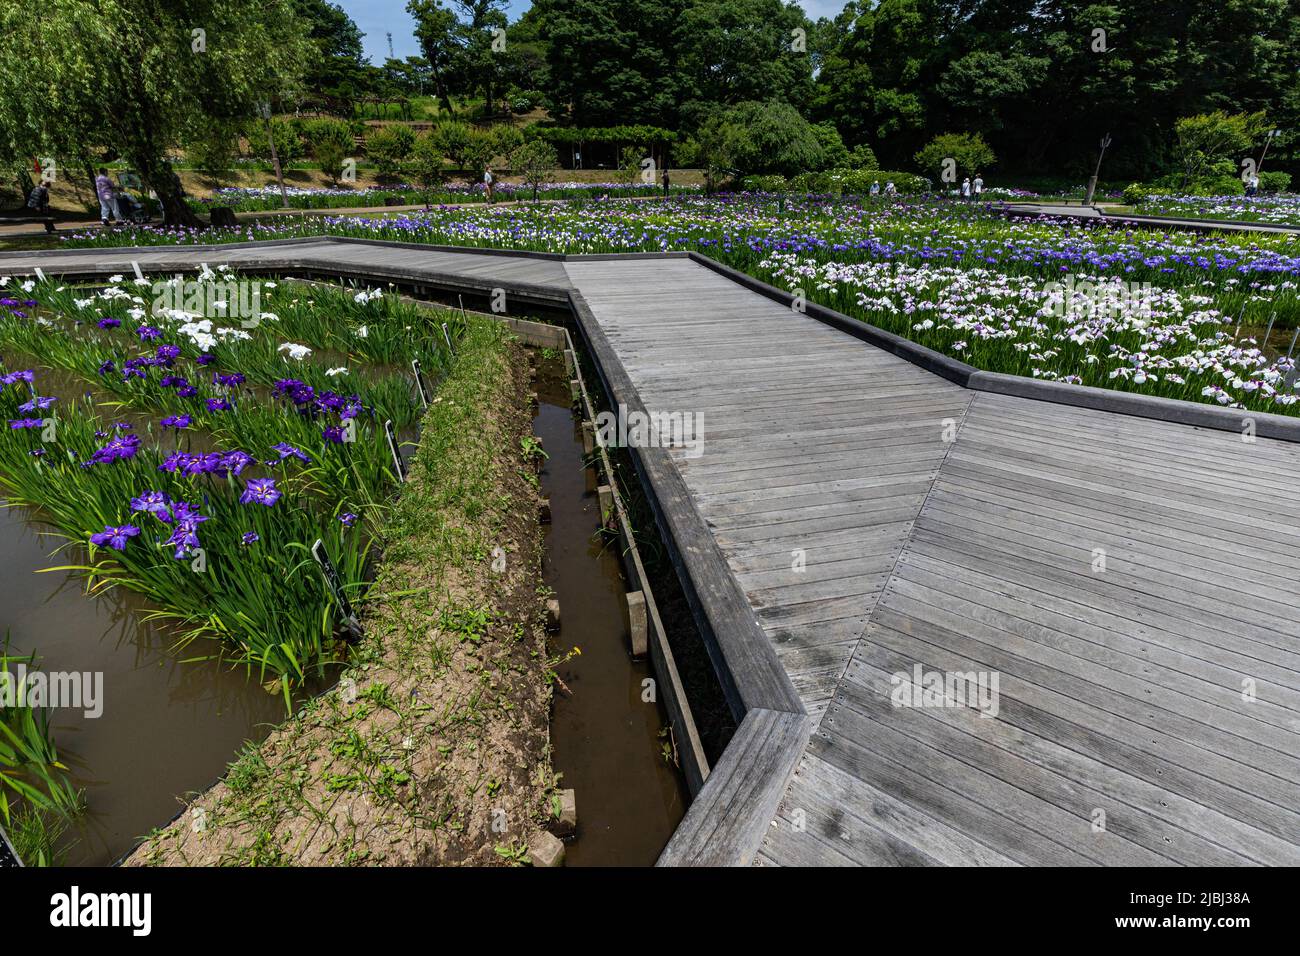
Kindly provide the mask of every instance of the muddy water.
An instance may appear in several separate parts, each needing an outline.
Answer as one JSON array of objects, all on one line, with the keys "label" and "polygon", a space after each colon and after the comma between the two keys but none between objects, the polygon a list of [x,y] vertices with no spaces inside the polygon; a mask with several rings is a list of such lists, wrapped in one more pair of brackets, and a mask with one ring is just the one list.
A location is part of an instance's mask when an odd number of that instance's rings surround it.
[{"label": "muddy water", "polygon": [[668,724],[660,704],[642,702],[642,681],[654,677],[649,663],[630,659],[624,580],[616,547],[603,547],[599,538],[600,512],[596,494],[587,490],[580,434],[567,399],[568,385],[553,376],[539,379],[540,408],[534,422],[534,433],[541,438],[548,457],[541,476],[542,491],[550,500],[553,521],[546,532],[545,583],[555,591],[561,606],[562,632],[551,641],[556,653],[578,646],[582,653],[556,668],[570,695],[557,687],[551,726],[554,768],[562,775],[562,787],[575,789],[579,833],[566,850],[567,865],[652,865],[685,812],[688,795],[679,773],[663,758],[661,731]]},{"label": "muddy water", "polygon": [[165,823],[179,810],[176,796],[208,787],[224,770],[246,739],[263,739],[273,724],[285,720],[285,703],[239,673],[210,661],[182,663],[182,659],[212,653],[215,644],[199,642],[180,652],[170,651],[168,635],[139,621],[140,604],[119,590],[98,599],[86,596],[80,578],[67,572],[35,573],[44,568],[78,562],[82,556],[71,550],[49,557],[63,539],[42,534],[41,525],[27,522],[31,514],[19,509],[2,509],[0,521],[0,640],[7,631],[13,652],[37,652],[41,671],[102,672],[102,716],[88,719],[82,711],[54,710],[53,737],[63,760],[72,768],[74,785],[85,792],[87,810],[63,840],[66,864],[108,865],[152,829]]}]

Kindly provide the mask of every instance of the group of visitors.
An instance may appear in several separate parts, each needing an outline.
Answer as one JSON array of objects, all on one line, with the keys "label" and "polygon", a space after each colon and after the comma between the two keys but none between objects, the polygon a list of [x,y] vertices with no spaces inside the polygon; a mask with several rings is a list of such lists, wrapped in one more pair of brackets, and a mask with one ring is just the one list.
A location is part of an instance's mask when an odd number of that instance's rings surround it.
[{"label": "group of visitors", "polygon": [[[897,190],[893,180],[888,180],[883,189],[883,194],[887,196],[893,196],[897,194]],[[875,180],[869,190],[871,196],[876,196],[881,195],[882,191],[879,181]]]},{"label": "group of visitors", "polygon": [[984,190],[984,182],[980,173],[977,172],[973,181],[970,177],[966,177],[963,182],[961,188],[961,195],[964,201],[978,201],[981,197]]}]

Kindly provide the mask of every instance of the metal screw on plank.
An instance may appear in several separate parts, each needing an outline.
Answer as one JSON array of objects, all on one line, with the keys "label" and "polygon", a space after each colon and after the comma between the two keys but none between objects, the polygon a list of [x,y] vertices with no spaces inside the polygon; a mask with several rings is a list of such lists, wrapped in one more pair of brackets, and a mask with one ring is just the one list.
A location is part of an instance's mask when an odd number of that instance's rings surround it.
[{"label": "metal screw on plank", "polygon": [[334,598],[340,609],[346,639],[352,644],[361,639],[363,632],[352,608],[343,591],[342,585],[337,571],[325,550],[322,539],[317,539],[313,545],[311,551]]},{"label": "metal screw on plank", "polygon": [[407,478],[405,466],[400,455],[391,420],[386,420],[383,427],[394,463],[399,482],[405,482]]}]

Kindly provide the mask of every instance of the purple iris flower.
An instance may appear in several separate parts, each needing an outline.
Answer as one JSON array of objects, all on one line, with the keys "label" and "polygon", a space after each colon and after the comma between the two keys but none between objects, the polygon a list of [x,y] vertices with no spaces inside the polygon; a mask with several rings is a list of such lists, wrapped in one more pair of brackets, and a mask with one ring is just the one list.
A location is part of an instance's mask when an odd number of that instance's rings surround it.
[{"label": "purple iris flower", "polygon": [[245,504],[256,503],[272,506],[278,501],[282,494],[276,487],[274,479],[252,479],[247,482],[246,489],[240,497],[240,502]]},{"label": "purple iris flower", "polygon": [[9,420],[9,427],[14,430],[40,428],[43,424],[43,420],[38,418],[23,418],[25,419]]},{"label": "purple iris flower", "polygon": [[233,450],[222,455],[221,466],[223,471],[228,471],[237,476],[247,467],[256,463],[256,459],[241,450]]},{"label": "purple iris flower", "polygon": [[173,532],[164,544],[175,546],[174,557],[179,560],[192,550],[200,546],[197,530],[200,524],[209,520],[208,516],[200,515],[197,507],[184,502],[179,502],[174,505],[173,518],[175,523]]},{"label": "purple iris flower", "polygon": [[133,376],[142,379],[146,379],[146,374],[143,369],[137,366],[128,366],[123,369],[123,380],[127,381]]},{"label": "purple iris flower", "polygon": [[284,462],[285,458],[294,457],[307,464],[311,463],[310,457],[296,447],[283,442],[273,445],[273,450],[279,452],[280,456],[279,460]]},{"label": "purple iris flower", "polygon": [[157,347],[156,354],[157,359],[170,367],[181,352],[180,347],[172,344],[165,344]]},{"label": "purple iris flower", "polygon": [[212,412],[229,411],[232,407],[230,403],[224,399],[211,398],[206,400],[206,406],[208,410]]},{"label": "purple iris flower", "polygon": [[57,399],[54,397],[48,397],[34,396],[31,400],[19,406],[19,411],[31,413],[48,409]]},{"label": "purple iris flower", "polygon": [[177,394],[179,397],[186,398],[195,397],[198,393],[198,389],[195,387],[190,385],[186,385],[178,389]]},{"label": "purple iris flower", "polygon": [[189,384],[187,379],[181,376],[171,375],[166,375],[160,381],[160,386],[167,388],[176,387],[178,388],[186,386]]},{"label": "purple iris flower", "polygon": [[110,318],[104,318],[98,321],[97,326],[101,329],[113,329],[121,326],[121,320],[109,317]]},{"label": "purple iris flower", "polygon": [[201,366],[206,366],[216,361],[215,355],[208,353],[201,353],[195,361]]},{"label": "purple iris flower", "polygon": [[344,433],[342,428],[338,426],[328,426],[323,431],[323,436],[326,441],[337,444],[342,444],[344,441]]},{"label": "purple iris flower", "polygon": [[168,495],[160,491],[149,491],[131,500],[130,506],[133,513],[146,513],[153,514],[165,523],[170,524],[172,520],[171,511],[171,500]]},{"label": "purple iris flower", "polygon": [[139,337],[142,342],[147,341],[152,341],[160,337],[163,333],[158,328],[146,325],[142,325],[136,330]]},{"label": "purple iris flower", "polygon": [[162,428],[173,428],[178,430],[187,429],[192,423],[192,417],[188,415],[166,416],[160,423]]},{"label": "purple iris flower", "polygon": [[106,526],[103,532],[92,534],[90,540],[92,544],[102,547],[106,545],[114,550],[123,551],[129,538],[137,536],[140,532],[139,528],[128,524],[120,526]]},{"label": "purple iris flower", "polygon": [[346,527],[352,527],[359,518],[356,514],[349,512],[345,512],[340,515],[338,520]]},{"label": "purple iris flower", "polygon": [[99,366],[98,370],[100,375],[106,375],[116,370],[115,363],[111,360],[107,360]]},{"label": "purple iris flower", "polygon": [[139,436],[131,434],[125,434],[112,439],[103,447],[96,451],[86,464],[104,464],[133,457],[139,450],[141,443]]},{"label": "purple iris flower", "polygon": [[30,383],[34,382],[34,372],[30,370],[23,370],[9,373],[0,377],[0,384],[9,385],[13,384],[19,381]]},{"label": "purple iris flower", "polygon": [[242,373],[234,373],[224,374],[214,371],[212,380],[214,384],[229,387],[237,386],[244,383],[246,379]]},{"label": "purple iris flower", "polygon": [[254,532],[248,532],[242,535],[241,542],[244,546],[248,546],[260,540],[260,536]]}]

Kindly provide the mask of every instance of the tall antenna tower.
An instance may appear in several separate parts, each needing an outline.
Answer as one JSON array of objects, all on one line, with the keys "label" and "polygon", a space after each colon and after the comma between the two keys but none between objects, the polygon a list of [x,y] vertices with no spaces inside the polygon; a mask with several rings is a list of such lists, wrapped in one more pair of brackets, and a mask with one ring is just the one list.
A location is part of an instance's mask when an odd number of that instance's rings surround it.
[{"label": "tall antenna tower", "polygon": [[392,37],[391,31],[386,33],[387,40],[390,59],[395,59],[393,48]]}]

